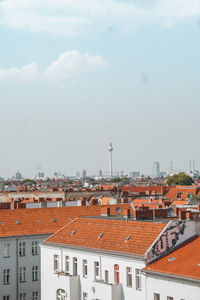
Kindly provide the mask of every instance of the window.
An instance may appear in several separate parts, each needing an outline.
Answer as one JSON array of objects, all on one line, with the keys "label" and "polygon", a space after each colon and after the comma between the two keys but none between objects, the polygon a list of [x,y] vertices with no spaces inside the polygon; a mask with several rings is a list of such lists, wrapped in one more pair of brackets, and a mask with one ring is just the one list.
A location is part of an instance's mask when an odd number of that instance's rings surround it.
[{"label": "window", "polygon": [[69,264],[70,260],[69,262],[69,256],[65,256],[65,271],[68,275],[69,273]]},{"label": "window", "polygon": [[9,250],[10,244],[8,243],[4,243],[3,248],[3,255],[4,259],[5,257],[9,257]]},{"label": "window", "polygon": [[32,269],[32,281],[38,281],[39,279],[39,267],[37,266],[33,266]]},{"label": "window", "polygon": [[77,258],[75,257],[73,257],[73,275],[76,276],[77,274]]},{"label": "window", "polygon": [[27,281],[26,280],[26,267],[20,267],[20,274],[19,279],[20,283]]},{"label": "window", "polygon": [[116,264],[114,266],[114,280],[115,284],[118,284],[119,282],[119,266],[120,265]]},{"label": "window", "polygon": [[132,287],[132,268],[128,267],[126,269],[126,273],[127,287]]},{"label": "window", "polygon": [[32,295],[32,300],[39,300],[39,293],[37,292],[33,292]]},{"label": "window", "polygon": [[83,260],[83,277],[87,277],[88,275],[88,269],[87,260]]},{"label": "window", "polygon": [[8,294],[7,296],[3,296],[3,300],[10,300],[10,296]]},{"label": "window", "polygon": [[34,241],[33,243],[32,241],[32,255],[38,255],[38,241]]},{"label": "window", "polygon": [[170,296],[167,296],[167,300],[174,300],[174,298]]},{"label": "window", "polygon": [[105,282],[108,283],[109,281],[109,274],[108,270],[105,270]]},{"label": "window", "polygon": [[4,286],[5,284],[9,284],[10,282],[10,269],[4,269],[3,272],[3,282]]},{"label": "window", "polygon": [[160,294],[154,293],[154,300],[160,300]]},{"label": "window", "polygon": [[59,269],[59,256],[58,255],[54,255],[54,271],[60,270]]},{"label": "window", "polygon": [[100,266],[99,262],[95,261],[94,264],[94,277],[95,281],[96,279],[100,279]]},{"label": "window", "polygon": [[66,300],[67,299],[66,296],[67,296],[65,290],[62,289],[58,289],[56,293],[57,295],[56,299],[59,300]]},{"label": "window", "polygon": [[83,300],[88,300],[88,293],[83,292]]},{"label": "window", "polygon": [[136,279],[136,288],[137,290],[141,290],[141,270],[140,269],[136,269],[135,271]]},{"label": "window", "polygon": [[25,256],[26,255],[25,246],[26,248],[26,243],[24,242],[20,242],[19,245],[19,256]]},{"label": "window", "polygon": [[26,294],[24,293],[20,293],[20,300],[26,300]]}]

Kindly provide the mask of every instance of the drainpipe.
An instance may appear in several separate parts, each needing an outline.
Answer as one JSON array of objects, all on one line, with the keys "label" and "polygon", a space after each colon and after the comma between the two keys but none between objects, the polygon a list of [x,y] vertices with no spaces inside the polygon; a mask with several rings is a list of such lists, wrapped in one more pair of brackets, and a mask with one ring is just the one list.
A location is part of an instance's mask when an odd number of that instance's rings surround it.
[{"label": "drainpipe", "polygon": [[102,263],[101,254],[100,257],[100,280],[102,280]]},{"label": "drainpipe", "polygon": [[18,300],[18,271],[19,273],[18,266],[18,239],[16,239],[16,300]]}]

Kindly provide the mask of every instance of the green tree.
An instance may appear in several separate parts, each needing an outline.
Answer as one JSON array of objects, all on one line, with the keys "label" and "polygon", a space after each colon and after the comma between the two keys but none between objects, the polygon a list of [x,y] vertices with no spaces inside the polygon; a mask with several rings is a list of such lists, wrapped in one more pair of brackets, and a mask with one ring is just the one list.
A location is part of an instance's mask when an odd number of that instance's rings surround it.
[{"label": "green tree", "polygon": [[21,183],[22,185],[27,184],[32,184],[32,185],[36,184],[36,181],[35,181],[31,179],[24,179]]},{"label": "green tree", "polygon": [[198,195],[193,195],[190,199],[190,201],[196,202],[200,202],[200,196]]},{"label": "green tree", "polygon": [[195,182],[194,181],[191,176],[184,174],[186,173],[180,172],[182,173],[171,175],[173,176],[168,177],[168,178],[166,182],[167,184],[171,186],[172,185],[191,185]]}]

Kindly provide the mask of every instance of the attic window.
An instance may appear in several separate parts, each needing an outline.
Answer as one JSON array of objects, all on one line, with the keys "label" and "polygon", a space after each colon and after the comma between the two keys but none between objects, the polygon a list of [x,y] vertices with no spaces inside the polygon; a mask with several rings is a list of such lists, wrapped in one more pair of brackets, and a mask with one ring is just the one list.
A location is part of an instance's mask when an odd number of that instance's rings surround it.
[{"label": "attic window", "polygon": [[77,230],[73,230],[71,234],[72,235],[74,235],[76,231]]},{"label": "attic window", "polygon": [[38,223],[40,223],[40,220],[38,219],[35,221]]},{"label": "attic window", "polygon": [[1,221],[0,224],[1,225],[3,226],[4,224],[5,223]]},{"label": "attic window", "polygon": [[200,267],[200,263],[197,263],[197,266]]},{"label": "attic window", "polygon": [[16,224],[20,224],[22,223],[18,220],[16,220]]},{"label": "attic window", "polygon": [[100,233],[98,237],[98,239],[102,237],[103,235],[103,233]]},{"label": "attic window", "polygon": [[127,236],[125,239],[126,243],[131,237],[131,236]]},{"label": "attic window", "polygon": [[52,218],[52,222],[56,222],[56,219],[54,218]]},{"label": "attic window", "polygon": [[167,260],[169,261],[173,261],[177,258],[174,257],[172,257]]},{"label": "attic window", "polygon": [[73,220],[69,217],[69,219],[68,217],[69,221]]}]

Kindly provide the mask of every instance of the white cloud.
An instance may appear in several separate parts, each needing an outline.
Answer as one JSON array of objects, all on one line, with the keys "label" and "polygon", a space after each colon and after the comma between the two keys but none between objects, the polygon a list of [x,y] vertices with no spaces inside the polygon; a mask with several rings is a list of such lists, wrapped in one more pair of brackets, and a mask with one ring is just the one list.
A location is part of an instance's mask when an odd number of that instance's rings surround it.
[{"label": "white cloud", "polygon": [[134,28],[138,21],[157,22],[161,24],[175,24],[180,20],[197,16],[200,16],[200,0],[41,0],[2,0],[0,3],[0,24],[10,28],[35,32],[42,32],[57,35],[80,35],[98,30],[103,31],[111,25],[121,30]]},{"label": "white cloud", "polygon": [[104,59],[100,56],[96,55],[97,56],[92,56],[87,53],[81,54],[78,50],[73,50],[64,53],[59,56],[57,60],[52,62],[44,71],[39,70],[39,68],[37,64],[33,62],[20,68],[0,69],[0,82],[4,81],[5,82],[29,83],[44,80],[42,81],[57,82],[62,81],[79,75],[84,72],[103,67],[106,63]]}]

